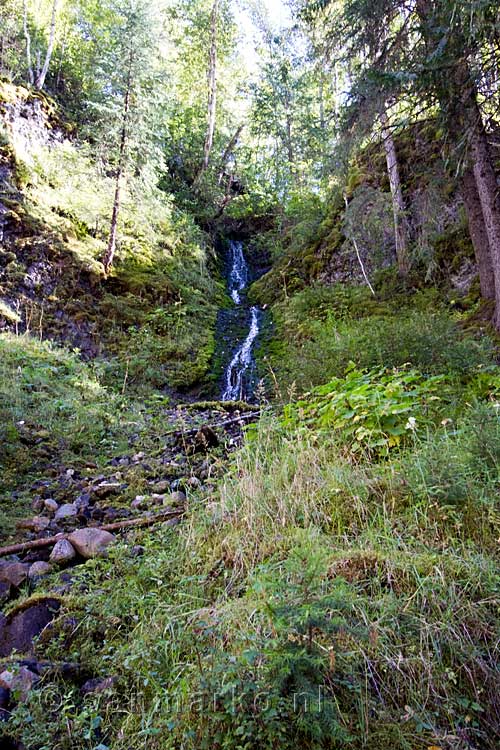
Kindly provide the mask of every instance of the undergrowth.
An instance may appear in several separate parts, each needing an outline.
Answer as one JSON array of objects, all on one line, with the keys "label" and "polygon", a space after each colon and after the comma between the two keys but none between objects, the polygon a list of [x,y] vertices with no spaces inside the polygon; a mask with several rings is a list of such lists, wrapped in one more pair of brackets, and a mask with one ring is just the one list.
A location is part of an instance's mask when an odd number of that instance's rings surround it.
[{"label": "undergrowth", "polygon": [[[64,647],[67,659],[82,661],[97,674],[116,676],[114,686],[104,694],[81,697],[58,680],[31,694],[29,703],[18,708],[14,720],[25,741],[59,749],[72,747],[155,748],[336,748],[348,744],[354,748],[495,747],[499,736],[496,660],[497,652],[497,574],[494,556],[499,525],[493,506],[498,487],[500,439],[494,406],[488,404],[466,411],[453,430],[445,425],[414,442],[390,462],[354,459],[333,440],[265,420],[252,431],[211,501],[204,508],[195,504],[179,532],[167,530],[140,539],[147,549],[139,561],[122,546],[109,561],[90,563],[77,574],[79,593],[69,598],[46,654],[54,659]],[[469,489],[456,503],[450,483],[456,480],[459,490],[465,476]],[[68,616],[76,618],[79,626],[67,628]]]}]

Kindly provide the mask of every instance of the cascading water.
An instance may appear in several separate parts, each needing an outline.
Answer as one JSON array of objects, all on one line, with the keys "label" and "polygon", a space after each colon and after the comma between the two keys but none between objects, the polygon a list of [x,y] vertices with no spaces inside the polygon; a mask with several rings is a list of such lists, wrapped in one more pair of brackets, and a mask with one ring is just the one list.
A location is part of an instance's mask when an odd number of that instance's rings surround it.
[{"label": "cascading water", "polygon": [[248,267],[243,252],[243,245],[241,242],[231,241],[229,249],[230,275],[229,276],[229,290],[232,298],[235,304],[240,305],[241,301],[240,293],[246,286],[248,282]]},{"label": "cascading water", "polygon": [[[248,396],[246,376],[253,364],[253,346],[259,334],[262,312],[255,306],[250,308],[249,322],[250,326],[247,336],[237,348],[224,373],[222,401],[230,401],[244,399]],[[242,242],[231,241],[229,249],[229,267],[228,288],[232,299],[236,306],[242,306],[242,295],[248,283],[249,277],[249,269],[244,254]]]}]

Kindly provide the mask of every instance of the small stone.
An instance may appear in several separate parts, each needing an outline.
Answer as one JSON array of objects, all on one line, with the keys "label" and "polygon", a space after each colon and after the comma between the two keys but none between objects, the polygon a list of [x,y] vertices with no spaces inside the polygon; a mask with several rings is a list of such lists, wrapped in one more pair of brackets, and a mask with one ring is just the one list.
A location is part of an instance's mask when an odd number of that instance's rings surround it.
[{"label": "small stone", "polygon": [[83,493],[77,497],[75,501],[75,504],[79,509],[88,507],[91,501],[91,495],[88,493]]},{"label": "small stone", "polygon": [[164,501],[165,505],[177,506],[185,504],[187,499],[184,492],[177,490],[179,491],[172,492]]},{"label": "small stone", "polygon": [[106,531],[96,528],[84,528],[75,531],[69,535],[68,539],[78,553],[86,559],[105,556],[107,553],[107,549],[110,544],[115,541],[114,535]]},{"label": "small stone", "polygon": [[140,557],[144,554],[145,550],[144,546],[138,545],[134,545],[131,549],[129,554],[133,557]]},{"label": "small stone", "polygon": [[32,509],[37,513],[38,513],[43,510],[44,503],[43,499],[39,496],[35,497],[31,504]]},{"label": "small stone", "polygon": [[150,496],[153,501],[155,505],[161,505],[165,502],[166,496],[167,495],[162,494],[154,493]]},{"label": "small stone", "polygon": [[52,567],[47,562],[41,561],[37,561],[32,564],[29,569],[28,576],[29,580],[36,580],[48,574],[52,571]]},{"label": "small stone", "polygon": [[10,717],[10,714],[8,710],[10,705],[10,690],[0,685],[0,722],[8,721]]},{"label": "small stone", "polygon": [[134,509],[140,509],[138,510],[145,508],[147,505],[147,496],[138,495],[132,502],[131,504],[131,508]]},{"label": "small stone", "polygon": [[77,505],[74,503],[67,503],[60,506],[56,512],[54,518],[57,521],[73,517],[77,515],[78,511]]},{"label": "small stone", "polygon": [[46,510],[52,513],[54,513],[58,510],[59,506],[57,502],[52,498],[46,498],[44,502],[44,506]]},{"label": "small stone", "polygon": [[121,484],[113,482],[104,482],[94,488],[94,493],[97,497],[101,498],[105,498],[111,495],[119,493],[121,489]]},{"label": "small stone", "polygon": [[1,581],[18,589],[26,579],[28,574],[29,566],[19,562],[2,562],[0,565],[0,581]]},{"label": "small stone", "polygon": [[169,491],[170,487],[170,485],[169,481],[165,480],[155,483],[152,489],[153,489],[154,492],[159,494],[163,494]]},{"label": "small stone", "polygon": [[50,555],[50,562],[59,565],[63,565],[72,561],[76,556],[75,550],[72,544],[66,539],[60,539],[55,545]]},{"label": "small stone", "polygon": [[193,476],[189,478],[187,482],[188,486],[192,487],[193,488],[197,488],[201,486],[201,482],[199,478],[195,476]]}]

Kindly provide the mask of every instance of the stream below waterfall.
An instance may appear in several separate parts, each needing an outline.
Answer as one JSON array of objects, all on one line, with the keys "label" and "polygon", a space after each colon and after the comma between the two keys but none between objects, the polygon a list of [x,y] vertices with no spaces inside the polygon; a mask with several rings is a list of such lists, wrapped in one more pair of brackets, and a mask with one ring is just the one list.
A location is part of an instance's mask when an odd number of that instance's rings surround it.
[{"label": "stream below waterfall", "polygon": [[221,397],[223,401],[248,400],[252,396],[255,365],[254,350],[255,343],[261,330],[262,310],[256,306],[249,306],[246,301],[245,291],[251,280],[251,275],[249,265],[245,255],[243,243],[232,239],[229,243],[227,264],[228,290],[235,307],[227,313],[231,323],[237,320],[244,329],[244,337],[239,335],[235,345],[231,350],[231,358],[225,368],[223,376]]}]

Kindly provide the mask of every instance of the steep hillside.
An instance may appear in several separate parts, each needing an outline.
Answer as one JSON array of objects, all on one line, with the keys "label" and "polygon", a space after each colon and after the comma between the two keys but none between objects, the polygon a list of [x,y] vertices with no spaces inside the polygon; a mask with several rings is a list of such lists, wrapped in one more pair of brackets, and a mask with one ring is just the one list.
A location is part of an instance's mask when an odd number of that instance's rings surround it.
[{"label": "steep hillside", "polygon": [[188,388],[200,382],[207,372],[213,350],[216,312],[223,292],[211,239],[197,228],[190,216],[176,208],[171,198],[141,176],[129,183],[123,199],[123,223],[120,227],[120,246],[113,275],[106,277],[101,261],[106,247],[112,205],[113,179],[91,158],[88,147],[71,133],[71,127],[59,120],[55,104],[45,97],[3,83],[0,92],[0,116],[2,125],[0,206],[2,234],[1,318],[4,329],[29,332],[77,347],[86,359],[105,354],[113,378],[134,386],[146,383],[159,388]]}]

